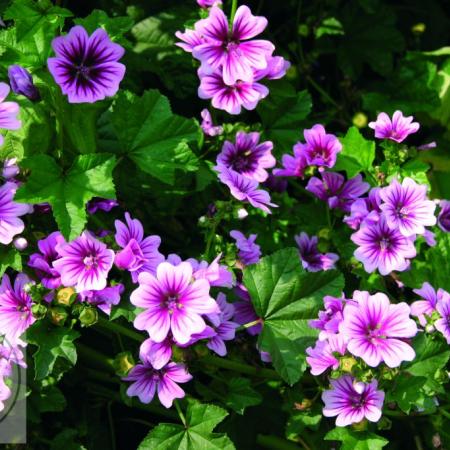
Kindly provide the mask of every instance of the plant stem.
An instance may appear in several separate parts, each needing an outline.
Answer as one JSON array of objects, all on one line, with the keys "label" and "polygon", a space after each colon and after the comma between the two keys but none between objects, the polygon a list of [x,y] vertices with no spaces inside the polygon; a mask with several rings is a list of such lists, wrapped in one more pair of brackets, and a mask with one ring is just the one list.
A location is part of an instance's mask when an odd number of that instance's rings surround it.
[{"label": "plant stem", "polygon": [[247,364],[234,361],[209,355],[202,358],[199,362],[206,365],[211,365],[225,369],[234,371],[254,376],[268,379],[279,380],[280,378],[278,374],[274,370],[270,369],[262,368],[251,366]]},{"label": "plant stem", "polygon": [[250,328],[261,323],[262,322],[261,319],[258,319],[253,321],[242,325],[243,328]]},{"label": "plant stem", "polygon": [[102,328],[107,329],[115,333],[118,333],[124,336],[126,336],[140,343],[144,341],[145,337],[138,333],[114,322],[109,321],[103,318],[99,318],[97,324],[99,326]]},{"label": "plant stem", "polygon": [[184,427],[187,428],[187,424],[186,419],[180,405],[178,400],[176,399],[175,398],[174,403],[175,406],[181,421],[182,422]]},{"label": "plant stem", "polygon": [[230,28],[231,28],[233,23],[234,17],[236,13],[237,7],[237,0],[232,0],[232,3],[230,15]]},{"label": "plant stem", "polygon": [[311,86],[314,87],[317,91],[322,97],[326,101],[334,106],[338,109],[340,109],[340,107],[338,103],[311,77],[307,75],[306,79]]},{"label": "plant stem", "polygon": [[94,367],[105,370],[113,374],[115,371],[113,367],[113,359],[106,356],[101,353],[96,351],[85,345],[81,343],[77,343],[76,345],[78,353],[83,360],[89,361],[92,365]]},{"label": "plant stem", "polygon": [[[279,437],[271,435],[267,435],[257,434],[257,443],[261,446],[265,448],[276,450],[298,450],[301,448],[294,443]],[[306,450],[310,450],[309,447],[305,447]]]}]

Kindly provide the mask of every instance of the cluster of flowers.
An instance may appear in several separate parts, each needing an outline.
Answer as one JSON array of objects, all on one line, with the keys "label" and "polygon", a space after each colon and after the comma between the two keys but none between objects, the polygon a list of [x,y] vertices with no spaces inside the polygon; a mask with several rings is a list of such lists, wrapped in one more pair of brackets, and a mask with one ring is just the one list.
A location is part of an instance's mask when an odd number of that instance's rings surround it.
[{"label": "cluster of flowers", "polygon": [[272,56],[276,47],[268,40],[252,39],[264,31],[268,23],[266,18],[253,15],[248,7],[244,5],[238,8],[230,26],[228,18],[215,2],[202,2],[201,6],[212,6],[209,11],[209,17],[196,22],[193,29],[186,29],[184,33],[179,31],[175,34],[181,41],[177,45],[187,52],[191,53],[201,63],[198,73],[200,84],[198,91],[199,97],[203,99],[211,99],[213,107],[224,110],[231,114],[239,114],[243,108],[253,110],[261,99],[265,98],[270,90],[264,85],[259,82],[263,79],[278,79],[284,76],[290,64],[280,56]]},{"label": "cluster of flowers", "polygon": [[418,333],[416,322],[409,317],[412,312],[409,305],[405,303],[392,304],[384,293],[379,293],[372,295],[364,291],[354,291],[352,299],[324,297],[325,310],[320,312],[317,320],[310,321],[310,326],[320,330],[319,337],[314,347],[309,347],[306,351],[308,355],[306,359],[315,377],[332,368],[330,383],[332,388],[323,392],[322,397],[325,404],[323,414],[328,417],[337,416],[336,426],[345,426],[359,422],[365,418],[373,422],[380,420],[384,399],[384,391],[378,390],[378,382],[374,375],[375,371],[365,369],[380,367],[383,363],[389,368],[398,368],[403,361],[412,361],[415,357],[415,352],[407,341]]}]

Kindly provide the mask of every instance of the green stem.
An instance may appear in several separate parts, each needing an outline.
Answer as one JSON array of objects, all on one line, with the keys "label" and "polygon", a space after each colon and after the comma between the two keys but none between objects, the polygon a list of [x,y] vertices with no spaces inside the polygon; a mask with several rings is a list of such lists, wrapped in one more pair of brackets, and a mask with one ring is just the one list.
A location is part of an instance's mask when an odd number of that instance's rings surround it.
[{"label": "green stem", "polygon": [[138,333],[114,322],[109,321],[103,318],[99,318],[96,325],[100,326],[102,328],[107,329],[115,333],[118,333],[129,338],[141,343],[145,340],[145,337]]},{"label": "green stem", "polygon": [[175,398],[174,403],[175,406],[180,419],[183,424],[184,427],[187,428],[187,424],[185,416],[177,399],[176,400]]},{"label": "green stem", "polygon": [[450,419],[450,413],[449,413],[443,409],[440,409],[440,413],[446,417],[446,418]]},{"label": "green stem", "polygon": [[414,440],[416,447],[417,450],[424,450],[423,447],[420,437],[421,436],[415,435],[414,438]]},{"label": "green stem", "polygon": [[326,101],[334,106],[338,109],[340,109],[340,107],[338,103],[311,77],[307,76],[306,78],[310,85],[315,88],[322,97]]},{"label": "green stem", "polygon": [[[278,450],[298,450],[301,448],[294,443],[279,437],[271,435],[266,435],[258,434],[256,440],[258,444],[262,447],[269,449]],[[305,447],[306,450],[310,450],[309,447]]]},{"label": "green stem", "polygon": [[268,379],[279,380],[280,378],[278,374],[274,370],[251,366],[247,364],[242,363],[235,361],[209,355],[202,358],[199,362],[206,365],[212,365],[221,368],[238,372],[254,376]]},{"label": "green stem", "polygon": [[237,0],[232,0],[232,3],[230,15],[230,28],[231,28],[233,23],[237,8]]},{"label": "green stem", "polygon": [[111,373],[115,373],[113,366],[113,359],[106,356],[101,353],[96,351],[85,345],[81,343],[76,344],[78,354],[79,354],[80,358],[90,363],[92,367],[96,367],[96,368],[105,370]]}]

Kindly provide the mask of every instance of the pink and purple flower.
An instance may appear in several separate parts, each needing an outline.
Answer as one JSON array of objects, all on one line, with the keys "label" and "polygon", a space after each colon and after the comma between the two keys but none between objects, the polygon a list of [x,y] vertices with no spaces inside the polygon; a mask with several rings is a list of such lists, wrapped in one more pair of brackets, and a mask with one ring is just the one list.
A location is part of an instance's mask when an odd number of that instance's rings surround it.
[{"label": "pink and purple flower", "polygon": [[304,170],[308,167],[306,156],[301,148],[299,148],[296,144],[293,149],[294,156],[285,153],[282,157],[282,162],[283,168],[278,168],[273,170],[273,174],[278,177],[284,176],[287,177],[298,177],[303,178],[304,174]]},{"label": "pink and purple flower", "polygon": [[330,296],[325,296],[323,300],[325,310],[318,312],[318,319],[310,320],[308,323],[310,327],[320,330],[319,337],[320,340],[324,340],[331,336],[336,335],[339,331],[339,326],[343,319],[343,312],[345,303],[352,300],[347,300],[343,297],[338,298]]},{"label": "pink and purple flower", "polygon": [[77,25],[72,28],[66,36],[58,37],[53,40],[52,46],[56,56],[47,60],[48,69],[61,89],[63,94],[68,96],[69,103],[92,103],[115,95],[125,74],[125,66],[118,62],[124,54],[124,48],[117,44],[112,42],[104,29],[98,28],[90,37],[82,26]]},{"label": "pink and purple flower", "polygon": [[[8,130],[16,130],[21,128],[22,124],[20,120],[16,117],[19,113],[19,104],[15,102],[4,102],[10,91],[10,87],[6,83],[0,82],[0,128]],[[0,133],[0,147],[4,142],[4,137]]]},{"label": "pink and purple flower", "polygon": [[69,243],[61,242],[56,245],[56,250],[60,257],[52,263],[53,267],[60,273],[62,286],[70,287],[74,287],[78,293],[91,290],[103,290],[106,286],[108,274],[114,262],[114,252],[108,248],[105,244],[96,239],[86,230],[77,238]]},{"label": "pink and purple flower", "polygon": [[427,200],[427,185],[418,185],[413,179],[406,177],[401,184],[395,179],[386,187],[381,190],[380,195],[383,202],[380,207],[383,212],[385,218],[388,226],[393,229],[398,229],[400,233],[407,237],[417,234],[424,234],[425,230],[425,226],[431,226],[436,224],[436,218],[434,214],[436,205],[433,201]]},{"label": "pink and purple flower", "polygon": [[119,284],[112,286],[107,287],[101,290],[84,291],[79,294],[81,301],[85,301],[97,307],[106,314],[110,315],[112,307],[120,303],[121,294],[124,292],[124,288],[123,284]]},{"label": "pink and purple flower", "polygon": [[343,319],[339,327],[339,331],[346,338],[348,351],[354,355],[361,358],[371,367],[376,367],[383,361],[389,368],[398,367],[402,361],[412,361],[415,357],[415,353],[412,347],[404,340],[413,337],[417,334],[417,325],[410,317],[410,307],[405,303],[391,304],[388,297],[382,293],[371,295],[365,291],[355,291],[353,295],[354,302],[345,304]]},{"label": "pink and purple flower", "polygon": [[409,135],[417,132],[420,126],[418,122],[413,122],[413,116],[404,117],[402,112],[397,110],[393,115],[392,120],[387,114],[383,112],[378,115],[376,122],[369,122],[369,127],[375,130],[375,137],[381,139],[389,139],[399,143],[406,139]]},{"label": "pink and purple flower", "polygon": [[320,340],[316,341],[315,347],[308,347],[306,350],[307,355],[306,360],[311,368],[311,374],[315,376],[320,375],[331,367],[334,370],[338,369],[340,362],[337,356],[339,355],[344,356],[346,349],[346,345],[343,336],[337,334],[329,336],[327,340]]},{"label": "pink and purple flower", "polygon": [[431,317],[434,311],[436,311],[436,307],[438,300],[444,296],[445,291],[441,289],[436,290],[427,282],[425,282],[420,289],[414,289],[413,292],[422,298],[420,300],[416,301],[411,304],[411,315],[417,317],[418,317],[419,321],[422,326],[426,326],[427,322],[426,316]]},{"label": "pink and purple flower", "polygon": [[164,341],[171,330],[174,339],[181,344],[188,343],[192,335],[200,333],[207,327],[202,315],[220,312],[216,303],[209,295],[210,285],[206,279],[192,280],[193,271],[191,265],[185,261],[176,266],[163,261],[157,268],[156,277],[150,273],[146,272],[140,273],[138,278],[139,286],[131,295],[130,300],[134,305],[146,309],[135,318],[134,325],[138,330],[146,330],[153,341],[158,343]]},{"label": "pink and purple flower", "polygon": [[450,232],[450,201],[445,200],[441,200],[439,203],[440,208],[441,208],[438,216],[438,220],[437,222],[440,229],[445,232]]},{"label": "pink and purple flower", "polygon": [[265,169],[274,167],[276,163],[275,159],[272,155],[273,143],[270,141],[260,142],[260,133],[256,132],[246,133],[241,131],[236,134],[235,143],[226,140],[223,145],[222,150],[217,157],[217,165],[216,170],[220,171],[224,167],[232,170],[248,178],[254,179],[258,182],[262,182],[266,181],[268,177],[268,173]]},{"label": "pink and purple flower", "polygon": [[436,309],[440,316],[440,318],[435,321],[434,325],[437,330],[441,332],[449,345],[450,345],[450,294],[447,292],[440,289],[438,292],[441,291],[436,305]]},{"label": "pink and purple flower", "polygon": [[223,133],[223,127],[214,125],[212,119],[211,114],[208,109],[202,109],[201,114],[202,120],[201,127],[205,135],[212,137],[220,135]]},{"label": "pink and purple flower", "polygon": [[229,235],[236,241],[236,245],[238,249],[238,255],[239,259],[245,266],[258,263],[260,259],[261,255],[261,251],[260,247],[256,242],[257,234],[251,234],[247,239],[243,233],[237,230],[232,230]]},{"label": "pink and purple flower", "polygon": [[330,380],[332,389],[323,392],[322,399],[325,404],[323,411],[323,415],[327,417],[333,417],[337,416],[336,425],[342,427],[360,422],[365,418],[369,421],[374,422],[378,422],[381,417],[384,398],[384,392],[377,389],[379,384],[375,379],[368,383],[359,382],[349,375],[345,375],[340,378]]}]

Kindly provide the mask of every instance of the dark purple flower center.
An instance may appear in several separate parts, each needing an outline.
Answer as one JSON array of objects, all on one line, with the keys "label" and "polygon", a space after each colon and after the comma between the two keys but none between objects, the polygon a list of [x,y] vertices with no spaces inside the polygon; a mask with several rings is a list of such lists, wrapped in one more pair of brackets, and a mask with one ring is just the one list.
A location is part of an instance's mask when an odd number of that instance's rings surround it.
[{"label": "dark purple flower center", "polygon": [[384,237],[380,239],[379,244],[380,250],[383,251],[389,250],[389,249],[391,246],[391,242],[389,238],[385,237]]},{"label": "dark purple flower center", "polygon": [[180,309],[184,306],[179,302],[179,295],[177,294],[167,294],[163,303],[162,304],[164,307],[168,309],[169,313],[169,314],[173,314],[174,310]]},{"label": "dark purple flower center", "polygon": [[96,269],[98,267],[99,263],[99,259],[97,255],[87,255],[83,260],[84,265],[86,270]]},{"label": "dark purple flower center", "polygon": [[235,53],[236,56],[242,56],[242,53],[239,47],[240,42],[237,40],[230,38],[228,40],[224,42],[223,47],[224,51],[228,53]]},{"label": "dark purple flower center", "polygon": [[401,204],[397,206],[396,211],[397,214],[399,218],[404,218],[408,216],[409,214],[409,208]]},{"label": "dark purple flower center", "polygon": [[242,149],[237,152],[234,155],[230,156],[228,163],[232,169],[239,173],[252,171],[256,168],[257,164],[257,160],[254,154],[251,149]]},{"label": "dark purple flower center", "polygon": [[360,395],[355,394],[357,395],[352,396],[351,403],[352,407],[356,408],[360,408],[364,407],[367,402],[367,399],[365,393],[364,393]]}]

